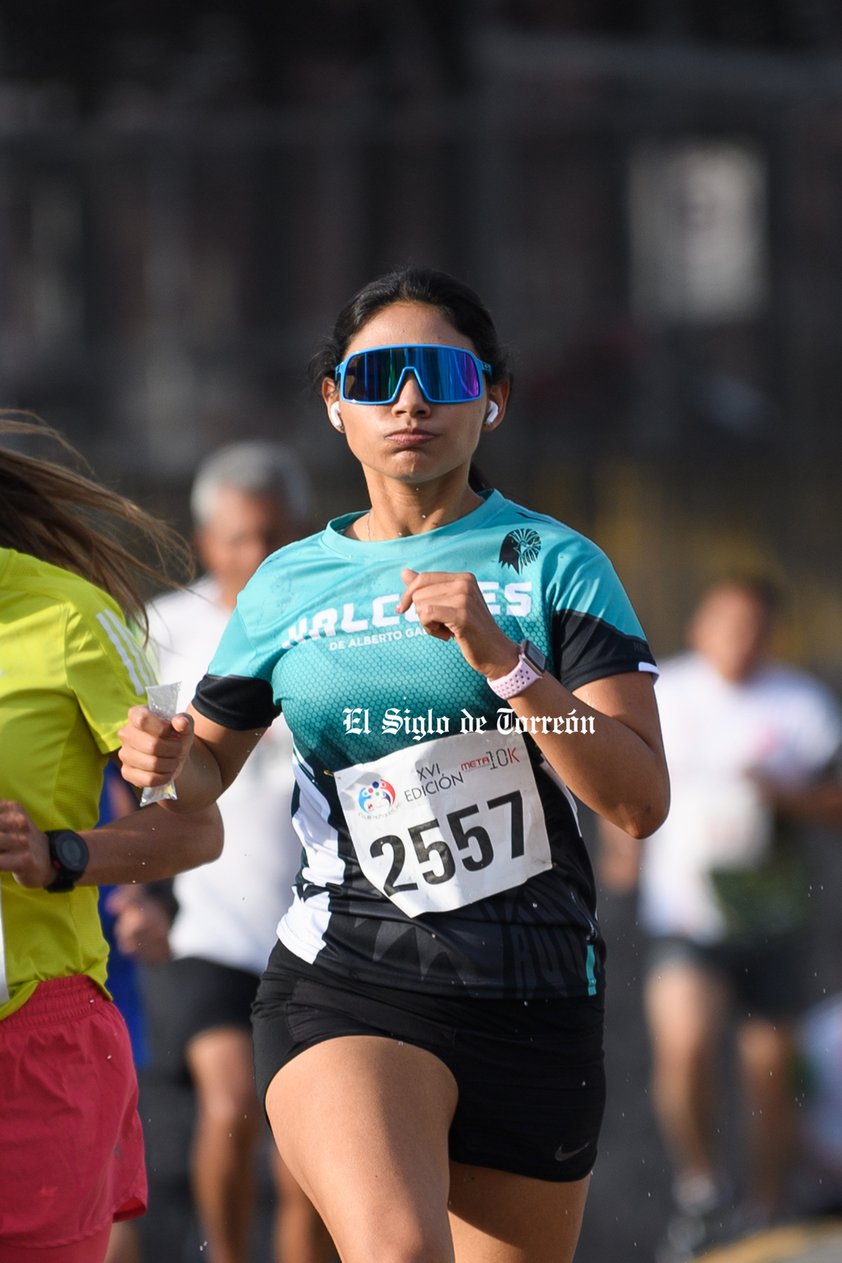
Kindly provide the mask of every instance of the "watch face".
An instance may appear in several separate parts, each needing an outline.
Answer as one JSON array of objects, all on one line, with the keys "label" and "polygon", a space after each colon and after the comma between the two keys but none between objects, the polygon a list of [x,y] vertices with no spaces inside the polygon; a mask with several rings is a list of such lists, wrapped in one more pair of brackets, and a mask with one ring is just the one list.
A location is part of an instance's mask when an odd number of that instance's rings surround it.
[{"label": "watch face", "polygon": [[524,656],[537,671],[544,672],[546,668],[546,657],[537,646],[528,640],[524,640],[521,646],[521,650]]},{"label": "watch face", "polygon": [[72,871],[83,872],[88,862],[88,848],[83,840],[70,831],[60,835],[55,841],[55,849],[56,855],[62,865]]}]

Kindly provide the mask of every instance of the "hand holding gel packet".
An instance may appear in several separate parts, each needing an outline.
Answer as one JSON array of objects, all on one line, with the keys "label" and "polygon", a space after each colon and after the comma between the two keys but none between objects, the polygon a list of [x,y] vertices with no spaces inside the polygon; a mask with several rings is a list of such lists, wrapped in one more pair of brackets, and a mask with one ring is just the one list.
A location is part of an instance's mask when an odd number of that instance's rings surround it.
[{"label": "hand holding gel packet", "polygon": [[[174,683],[147,686],[147,696],[149,709],[154,715],[170,721],[177,712],[180,683]],[[174,782],[171,782],[163,786],[143,788],[140,800],[141,807],[160,801],[177,799],[178,795]]]}]

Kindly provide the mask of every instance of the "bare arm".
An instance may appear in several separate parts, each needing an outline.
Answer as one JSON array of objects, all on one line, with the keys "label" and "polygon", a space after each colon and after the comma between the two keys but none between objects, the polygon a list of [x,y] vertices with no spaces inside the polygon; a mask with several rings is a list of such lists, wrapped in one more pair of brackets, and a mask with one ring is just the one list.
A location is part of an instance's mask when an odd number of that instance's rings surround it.
[{"label": "bare arm", "polygon": [[804,785],[791,786],[775,782],[757,774],[754,779],[771,805],[783,814],[804,822],[842,828],[842,782],[834,777],[827,776]]},{"label": "bare arm", "polygon": [[642,838],[654,831],[665,819],[669,802],[669,787],[652,677],[648,672],[622,674],[593,681],[572,693],[549,673],[507,704],[522,718],[566,717],[575,712],[577,731],[546,732],[529,730],[546,759],[577,797],[598,814],[633,837]]},{"label": "bare arm", "polygon": [[[645,837],[663,822],[669,805],[669,784],[652,679],[649,673],[636,672],[595,680],[573,693],[548,673],[507,703],[521,719],[540,721],[527,727],[550,765],[584,803],[634,837]],[[413,603],[426,633],[442,640],[455,639],[467,663],[488,679],[497,679],[507,674],[517,664],[518,648],[496,624],[472,574],[437,572],[418,574],[409,570],[402,572],[407,585],[397,609],[404,612]],[[541,720],[563,719],[573,711],[587,722],[584,731],[542,731]]]},{"label": "bare arm", "polygon": [[189,707],[187,712],[175,716],[172,721],[161,720],[142,705],[130,710],[126,724],[119,734],[122,744],[119,754],[123,777],[138,788],[163,786],[174,780],[179,797],[164,804],[166,810],[175,814],[189,813],[214,803],[236,777],[265,730],[236,731],[214,723]]},{"label": "bare arm", "polygon": [[[190,815],[177,815],[156,804],[97,828],[80,832],[90,851],[89,864],[79,884],[93,886],[162,879],[217,858],[222,849],[223,831],[218,809],[211,806]],[[21,805],[13,801],[0,801],[0,870],[12,873],[22,886],[41,887],[50,884],[55,875],[50,863],[46,834],[35,826]]]},{"label": "bare arm", "polygon": [[113,935],[118,948],[124,954],[147,964],[157,964],[170,958],[169,934],[172,924],[172,912],[155,892],[156,885],[137,884],[117,886],[108,896],[106,907],[114,918]]}]

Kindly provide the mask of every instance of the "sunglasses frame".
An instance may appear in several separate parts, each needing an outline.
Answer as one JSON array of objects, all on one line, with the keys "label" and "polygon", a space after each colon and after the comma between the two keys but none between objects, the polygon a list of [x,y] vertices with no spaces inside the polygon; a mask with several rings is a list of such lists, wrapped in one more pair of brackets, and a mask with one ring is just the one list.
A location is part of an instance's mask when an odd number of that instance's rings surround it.
[{"label": "sunglasses frame", "polygon": [[413,374],[422,392],[429,403],[442,405],[472,402],[482,397],[482,389],[478,395],[469,398],[451,399],[434,399],[428,393],[415,365],[407,365],[403,368],[391,398],[380,400],[362,400],[352,398],[345,393],[345,380],[349,363],[357,357],[380,351],[441,351],[449,351],[468,356],[477,367],[480,381],[484,372],[490,377],[493,370],[491,365],[466,348],[439,344],[394,344],[365,348],[354,352],[343,360],[335,369],[334,379],[338,384],[340,397],[342,401],[365,406],[388,406],[395,402],[400,394],[408,374]]}]

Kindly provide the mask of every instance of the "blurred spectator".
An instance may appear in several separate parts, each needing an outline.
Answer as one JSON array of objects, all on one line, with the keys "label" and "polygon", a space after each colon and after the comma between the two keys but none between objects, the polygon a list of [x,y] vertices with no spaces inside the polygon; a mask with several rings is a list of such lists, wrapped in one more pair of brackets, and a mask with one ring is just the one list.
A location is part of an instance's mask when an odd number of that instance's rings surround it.
[{"label": "blurred spectator", "polygon": [[[169,934],[170,960],[145,970],[145,996],[151,1056],[149,1113],[155,1108],[156,1084],[192,1082],[196,1113],[191,1163],[192,1191],[209,1263],[244,1263],[255,1206],[256,1157],[264,1126],[253,1086],[250,1004],[276,935],[277,919],[290,901],[301,849],[291,825],[292,763],[290,739],[284,724],[275,724],[259,744],[245,770],[220,801],[225,829],[225,849],[203,880],[173,883],[177,909]],[[199,466],[191,496],[196,548],[206,575],[191,589],[162,597],[149,608],[151,645],[162,681],[180,682],[180,707],[189,703],[245,583],[266,555],[295,538],[305,527],[310,498],[304,474],[290,451],[275,443],[247,442],[220,449]],[[287,1263],[320,1263],[332,1255],[329,1240],[315,1211],[277,1159],[279,1210],[276,1226],[278,1258]],[[132,888],[123,892],[117,935],[122,947],[148,961],[163,956],[161,905]],[[155,1238],[156,1190],[172,1226],[172,1190],[156,1180],[154,1133],[150,1129],[150,1235]]]},{"label": "blurred spectator", "polygon": [[[842,823],[842,787],[836,775],[842,737],[842,715],[832,695],[814,678],[773,661],[769,655],[778,601],[773,588],[759,577],[725,578],[707,591],[691,619],[689,652],[664,665],[657,693],[672,784],[672,808],[666,823],[642,846],[610,826],[601,828],[603,881],[616,889],[632,885],[640,859],[641,923],[650,939],[645,1001],[652,1043],[655,1111],[674,1164],[675,1212],[658,1263],[679,1263],[716,1235],[725,1235],[738,1224],[766,1223],[780,1213],[795,1146],[794,1027],[803,1001],[808,889],[798,822],[808,819]],[[737,1020],[737,1048],[744,1092],[746,1152],[738,1215],[717,1154],[720,1043],[729,1009]]]}]

